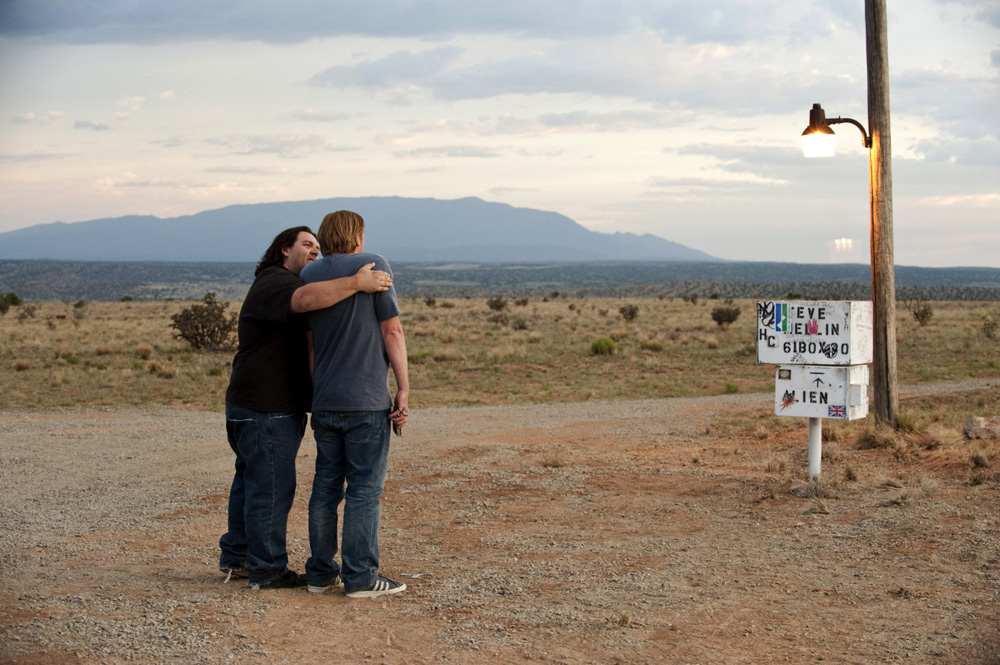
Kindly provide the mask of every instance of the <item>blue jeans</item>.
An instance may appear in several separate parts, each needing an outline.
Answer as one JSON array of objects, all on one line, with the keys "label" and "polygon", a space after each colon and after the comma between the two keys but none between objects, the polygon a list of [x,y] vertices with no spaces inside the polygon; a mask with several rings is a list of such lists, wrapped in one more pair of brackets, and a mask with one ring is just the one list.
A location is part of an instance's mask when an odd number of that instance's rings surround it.
[{"label": "blue jeans", "polygon": [[[370,412],[318,412],[313,414],[317,450],[316,469],[309,507],[309,533],[311,552],[306,568],[310,586],[328,586],[339,573],[347,593],[368,588],[375,582],[379,565],[378,529],[380,516],[380,497],[383,493],[390,439],[389,409]],[[343,499],[344,504],[341,567],[334,560],[337,550],[338,506]]]},{"label": "blue jeans", "polygon": [[220,567],[239,567],[243,562],[247,565],[250,583],[267,583],[285,574],[288,560],[286,544],[288,514],[292,505],[296,484],[295,461],[308,418],[305,413],[293,412],[264,413],[226,402],[227,438],[236,455],[235,472],[230,492],[228,508],[228,532],[220,538]]}]

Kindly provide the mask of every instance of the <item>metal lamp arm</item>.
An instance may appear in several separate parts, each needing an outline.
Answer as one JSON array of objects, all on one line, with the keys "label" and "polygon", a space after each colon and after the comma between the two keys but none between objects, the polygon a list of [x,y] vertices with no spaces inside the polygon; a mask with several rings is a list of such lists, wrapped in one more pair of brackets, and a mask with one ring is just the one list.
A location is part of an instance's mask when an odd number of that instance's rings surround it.
[{"label": "metal lamp arm", "polygon": [[825,122],[828,125],[843,123],[848,123],[853,125],[859,129],[863,136],[863,144],[865,148],[871,148],[871,139],[863,125],[859,122],[850,118],[843,118],[839,117],[832,119],[826,119]]}]

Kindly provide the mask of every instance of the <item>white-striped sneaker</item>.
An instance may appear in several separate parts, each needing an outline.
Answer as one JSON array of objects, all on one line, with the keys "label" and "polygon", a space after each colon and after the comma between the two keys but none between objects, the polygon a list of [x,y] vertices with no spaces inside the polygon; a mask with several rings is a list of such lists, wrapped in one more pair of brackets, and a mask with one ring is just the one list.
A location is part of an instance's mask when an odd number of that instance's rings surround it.
[{"label": "white-striped sneaker", "polygon": [[327,585],[325,586],[308,585],[308,591],[311,593],[321,594],[331,588],[343,588],[343,583],[339,574]]},{"label": "white-striped sneaker", "polygon": [[406,585],[389,579],[379,575],[370,588],[345,593],[347,597],[354,598],[375,598],[383,595],[399,593],[406,589]]}]

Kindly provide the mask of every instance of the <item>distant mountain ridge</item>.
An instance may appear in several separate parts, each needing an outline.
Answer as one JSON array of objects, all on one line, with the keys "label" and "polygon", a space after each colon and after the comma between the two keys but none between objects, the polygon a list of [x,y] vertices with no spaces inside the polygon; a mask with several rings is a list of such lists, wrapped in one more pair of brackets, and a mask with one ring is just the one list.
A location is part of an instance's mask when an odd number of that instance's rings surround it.
[{"label": "distant mountain ridge", "polygon": [[325,214],[340,209],[354,210],[366,219],[366,249],[396,261],[426,262],[433,261],[511,262],[526,261],[651,261],[720,262],[719,258],[650,234],[592,232],[562,214],[489,202],[474,197],[451,200],[393,197],[364,197],[237,205],[186,216],[163,219],[151,216],[128,216],[69,223],[57,222],[0,233],[0,258],[17,260],[221,262],[256,261],[276,234],[284,228],[306,224],[316,231]]}]

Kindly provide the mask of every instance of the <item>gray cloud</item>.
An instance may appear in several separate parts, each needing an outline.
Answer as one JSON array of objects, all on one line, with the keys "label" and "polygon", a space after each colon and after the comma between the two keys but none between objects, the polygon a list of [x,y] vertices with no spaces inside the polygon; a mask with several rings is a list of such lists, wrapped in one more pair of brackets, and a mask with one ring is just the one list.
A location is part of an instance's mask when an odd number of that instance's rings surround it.
[{"label": "gray cloud", "polygon": [[[10,36],[43,36],[76,43],[149,43],[206,39],[257,40],[276,43],[301,42],[315,37],[355,35],[441,39],[460,34],[506,34],[528,38],[562,38],[618,34],[639,29],[654,31],[668,41],[681,38],[691,43],[714,41],[733,44],[762,38],[781,29],[776,14],[777,1],[703,0],[695,4],[686,0],[592,0],[582,3],[571,0],[506,0],[502,3],[470,2],[466,0],[390,1],[360,3],[341,0],[224,0],[208,3],[197,0],[174,0],[168,3],[136,3],[132,0],[4,0],[0,5],[0,34]],[[807,8],[803,13],[813,15],[813,20],[800,27],[811,34],[828,30],[819,16],[828,11],[824,6]]]},{"label": "gray cloud", "polygon": [[292,117],[297,120],[309,122],[335,122],[348,119],[351,115],[341,112],[328,112],[318,111],[311,109],[299,109],[292,112]]},{"label": "gray cloud", "polygon": [[101,182],[104,186],[108,187],[124,189],[139,188],[158,188],[175,189],[188,188],[192,186],[188,184],[176,181],[163,179],[128,179],[116,180],[109,178],[104,178]]},{"label": "gray cloud", "polygon": [[647,184],[654,189],[667,189],[688,190],[706,192],[716,192],[720,190],[739,191],[745,191],[749,189],[763,186],[772,187],[780,183],[767,182],[763,183],[755,181],[741,180],[726,180],[719,178],[698,178],[694,177],[676,178],[654,177]]},{"label": "gray cloud", "polygon": [[[776,76],[769,68],[757,68],[735,55],[714,66],[691,67],[661,60],[660,54],[617,52],[589,44],[556,46],[545,52],[532,51],[489,62],[462,64],[462,50],[448,45],[421,52],[401,51],[382,58],[328,68],[312,77],[309,85],[325,87],[356,87],[379,93],[400,85],[424,89],[436,98],[449,101],[482,99],[511,94],[582,94],[629,99],[675,109],[725,108],[730,114],[781,112],[816,98],[833,101],[864,95],[837,71],[828,74]],[[538,119],[545,124],[581,122],[582,118],[551,114]],[[688,57],[683,47],[671,53],[682,60]],[[617,122],[643,122],[636,114],[631,119],[619,118]],[[683,111],[671,117],[681,119]],[[597,124],[610,121],[607,117]]]},{"label": "gray cloud", "polygon": [[421,85],[433,80],[449,63],[454,61],[462,52],[461,48],[450,46],[444,46],[419,53],[404,51],[397,52],[379,60],[363,62],[351,65],[341,65],[329,68],[313,76],[309,81],[309,85],[319,87],[373,87],[378,88],[401,83],[412,85]]},{"label": "gray cloud", "polygon": [[231,154],[241,155],[272,154],[285,159],[298,158],[317,153],[347,150],[352,149],[332,145],[323,137],[318,135],[298,136],[270,135],[257,135],[253,136],[232,136],[206,139],[205,143],[223,148]]},{"label": "gray cloud", "polygon": [[32,153],[10,154],[4,154],[0,153],[0,161],[9,162],[31,162],[61,159],[73,156],[73,153]]},{"label": "gray cloud", "polygon": [[240,175],[262,175],[269,176],[288,174],[288,169],[277,167],[261,167],[229,166],[221,166],[217,167],[207,168],[203,171],[210,173],[218,173]]},{"label": "gray cloud", "polygon": [[107,131],[111,129],[109,125],[85,120],[78,120],[80,121],[75,121],[73,127],[76,129],[80,129],[96,131]]},{"label": "gray cloud", "polygon": [[493,148],[477,146],[458,145],[444,146],[421,148],[393,153],[398,157],[431,157],[462,158],[491,158],[500,157],[501,153]]},{"label": "gray cloud", "polygon": [[692,113],[681,113],[682,119],[661,111],[624,111],[606,112],[575,111],[545,114],[538,117],[539,122],[546,128],[594,131],[625,131],[633,129],[655,128],[673,126],[692,119]]}]

